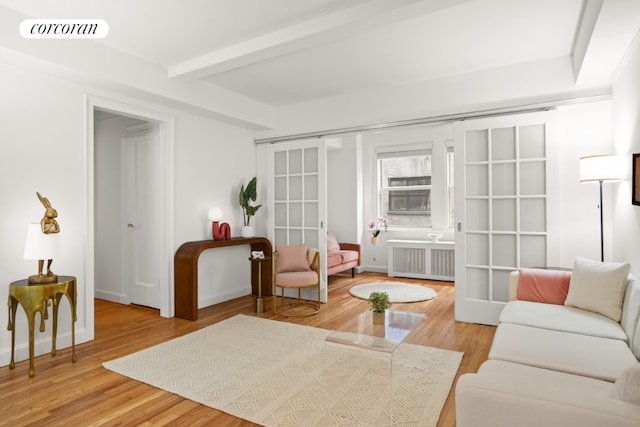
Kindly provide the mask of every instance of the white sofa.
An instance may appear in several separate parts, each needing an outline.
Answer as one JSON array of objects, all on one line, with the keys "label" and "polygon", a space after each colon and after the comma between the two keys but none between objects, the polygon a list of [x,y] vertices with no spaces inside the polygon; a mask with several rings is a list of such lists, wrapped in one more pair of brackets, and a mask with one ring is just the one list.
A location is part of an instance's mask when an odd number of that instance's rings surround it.
[{"label": "white sofa", "polygon": [[[640,426],[640,288],[640,281],[632,275],[623,275],[620,306],[619,321],[599,313],[573,306],[518,300],[519,272],[511,272],[509,287],[509,300],[501,314],[488,359],[475,374],[461,375],[456,386],[456,414],[458,427],[565,426],[595,427],[608,426]],[[569,294],[578,280],[574,266]],[[571,303],[568,295],[565,305]],[[588,281],[596,277],[587,275]]]}]

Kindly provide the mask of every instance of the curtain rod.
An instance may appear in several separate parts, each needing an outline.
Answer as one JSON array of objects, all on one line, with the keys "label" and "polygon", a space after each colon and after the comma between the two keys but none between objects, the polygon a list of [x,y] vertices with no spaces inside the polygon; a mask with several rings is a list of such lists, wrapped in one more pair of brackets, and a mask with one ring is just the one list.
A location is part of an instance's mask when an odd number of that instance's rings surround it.
[{"label": "curtain rod", "polygon": [[358,126],[287,135],[276,137],[262,138],[254,139],[254,144],[270,144],[295,140],[315,138],[351,133],[359,133],[369,131],[425,124],[445,123],[470,119],[488,118],[513,114],[534,112],[550,110],[557,107],[582,103],[602,101],[611,99],[611,94],[606,94],[579,98],[566,99],[544,103],[528,104],[524,104],[516,106],[501,108],[481,110],[470,112],[435,116],[376,124]]}]

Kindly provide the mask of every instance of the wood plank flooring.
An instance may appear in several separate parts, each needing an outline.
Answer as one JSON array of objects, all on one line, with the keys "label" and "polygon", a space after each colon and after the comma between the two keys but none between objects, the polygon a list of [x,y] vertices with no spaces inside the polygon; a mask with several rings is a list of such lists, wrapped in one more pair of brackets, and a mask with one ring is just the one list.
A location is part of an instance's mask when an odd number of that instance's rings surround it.
[{"label": "wood plank flooring", "polygon": [[[20,426],[256,426],[254,424],[111,372],[102,367],[103,362],[129,354],[216,323],[239,313],[256,316],[254,296],[247,296],[199,310],[198,321],[160,318],[157,310],[132,305],[127,306],[99,300],[95,300],[95,341],[76,346],[77,364],[70,363],[71,349],[58,350],[57,356],[43,355],[35,359],[35,378],[28,378],[28,361],[19,362],[12,371],[6,366],[0,368],[0,425]],[[350,296],[347,291],[353,285],[374,281],[404,281],[429,286],[439,293],[432,301],[393,305],[394,309],[427,313],[427,319],[407,338],[406,342],[465,352],[458,374],[477,371],[479,366],[487,357],[496,327],[454,322],[454,288],[452,283],[398,278],[391,279],[382,274],[362,273],[352,279],[348,273],[329,277],[329,304],[324,304],[317,315],[305,318],[288,318],[272,315],[270,298],[265,301],[266,312],[261,317],[311,326],[332,329],[369,307],[367,302]],[[441,414],[438,426],[455,426],[455,408],[453,387]]]}]

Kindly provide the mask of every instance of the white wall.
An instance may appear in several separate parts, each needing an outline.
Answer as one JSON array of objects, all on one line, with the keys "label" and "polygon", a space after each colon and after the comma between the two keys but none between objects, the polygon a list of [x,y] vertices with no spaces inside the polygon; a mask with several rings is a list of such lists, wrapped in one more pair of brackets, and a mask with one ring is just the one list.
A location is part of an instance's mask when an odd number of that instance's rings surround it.
[{"label": "white wall", "polygon": [[[559,211],[562,240],[561,258],[558,262],[561,267],[572,267],[576,256],[597,260],[601,259],[600,246],[599,190],[597,183],[579,183],[579,158],[583,156],[612,153],[612,105],[611,100],[559,108],[559,153],[560,207]],[[614,238],[611,227],[613,216],[613,195],[619,184],[615,183],[605,183],[603,189],[605,261],[613,261]]]},{"label": "white wall", "polygon": [[613,111],[613,117],[614,131],[613,135],[614,153],[627,156],[629,168],[627,175],[629,179],[619,184],[615,194],[613,222],[613,238],[615,243],[613,257],[616,261],[625,261],[630,262],[632,272],[636,275],[640,275],[640,215],[640,206],[631,205],[631,154],[640,152],[640,45],[636,36],[635,48],[631,52],[627,62],[615,79],[613,87],[614,94]]},{"label": "white wall", "polygon": [[362,202],[362,194],[358,190],[358,183],[362,172],[359,160],[359,152],[355,134],[342,137],[342,149],[329,149],[327,155],[327,220],[328,226],[327,231],[335,234],[339,242],[352,243],[360,243],[361,235],[359,231],[358,205]]},{"label": "white wall", "polygon": [[[86,287],[84,238],[86,229],[85,192],[84,100],[82,88],[75,84],[3,63],[0,69],[0,91],[2,98],[0,105],[0,144],[2,151],[0,158],[0,194],[3,202],[0,229],[2,240],[0,247],[0,296],[7,297],[10,282],[23,279],[37,272],[37,261],[22,260],[27,223],[40,221],[45,212],[36,195],[36,191],[47,197],[58,213],[58,220],[61,229],[62,251],[52,264],[54,273],[77,276],[78,294],[76,333],[77,343],[93,338],[93,318],[86,304],[87,291]],[[28,344],[27,322],[23,309],[19,306],[16,323],[16,360],[28,358]],[[64,298],[59,313],[58,348],[70,346],[70,311]],[[0,366],[10,363],[11,332],[0,328]],[[45,333],[36,332],[36,354],[50,352],[51,320],[48,320]],[[0,318],[7,319],[7,304],[0,304]]]},{"label": "white wall", "polygon": [[[210,207],[217,206],[223,209],[232,228],[232,236],[238,236],[241,218],[236,196],[241,184],[248,181],[255,173],[256,167],[252,132],[207,118],[127,97],[96,87],[90,87],[50,75],[29,63],[22,64],[14,58],[6,61],[2,61],[0,69],[0,121],[2,154],[0,158],[0,194],[4,202],[0,227],[3,243],[0,247],[0,295],[7,295],[10,282],[25,278],[37,271],[37,262],[22,260],[27,223],[40,221],[45,211],[34,193],[39,192],[49,199],[58,212],[62,241],[62,253],[53,263],[53,271],[59,274],[74,275],[78,278],[78,304],[76,328],[76,344],[93,339],[93,307],[94,287],[93,278],[87,275],[86,243],[88,223],[87,214],[87,147],[85,123],[85,95],[90,94],[150,109],[175,118],[174,177],[174,206],[172,230],[174,238],[172,255],[183,242],[211,238],[206,213]],[[201,258],[200,301],[250,293],[250,271],[247,259],[248,249],[238,251],[218,249],[205,252]],[[17,314],[16,361],[28,358],[28,339],[26,317],[20,307]],[[57,348],[70,346],[70,313],[63,301],[60,312]],[[36,332],[36,355],[50,352],[51,320],[47,320],[46,333]],[[0,365],[8,365],[10,357],[10,332],[3,327],[0,331]],[[0,303],[0,318],[8,319],[7,306]]]},{"label": "white wall", "polygon": [[[231,237],[240,237],[242,222],[242,213],[238,201],[238,193],[242,184],[246,184],[255,174],[256,166],[252,133],[229,125],[222,124],[206,118],[189,114],[179,114],[176,123],[175,171],[175,250],[184,242],[211,238],[211,226],[206,214],[211,207],[220,207],[224,214],[223,220],[231,225]],[[250,283],[249,246],[230,247],[204,251],[199,260],[199,307],[250,293]],[[257,221],[267,220],[261,209],[255,217]]]}]

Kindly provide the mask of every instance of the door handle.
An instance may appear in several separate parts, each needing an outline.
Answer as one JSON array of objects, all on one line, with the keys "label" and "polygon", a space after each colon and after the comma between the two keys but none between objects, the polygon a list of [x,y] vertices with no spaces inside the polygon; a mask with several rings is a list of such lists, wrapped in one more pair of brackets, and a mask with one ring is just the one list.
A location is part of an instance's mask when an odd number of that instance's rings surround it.
[{"label": "door handle", "polygon": [[135,227],[132,223],[128,223],[127,226],[129,228],[135,228]]}]

